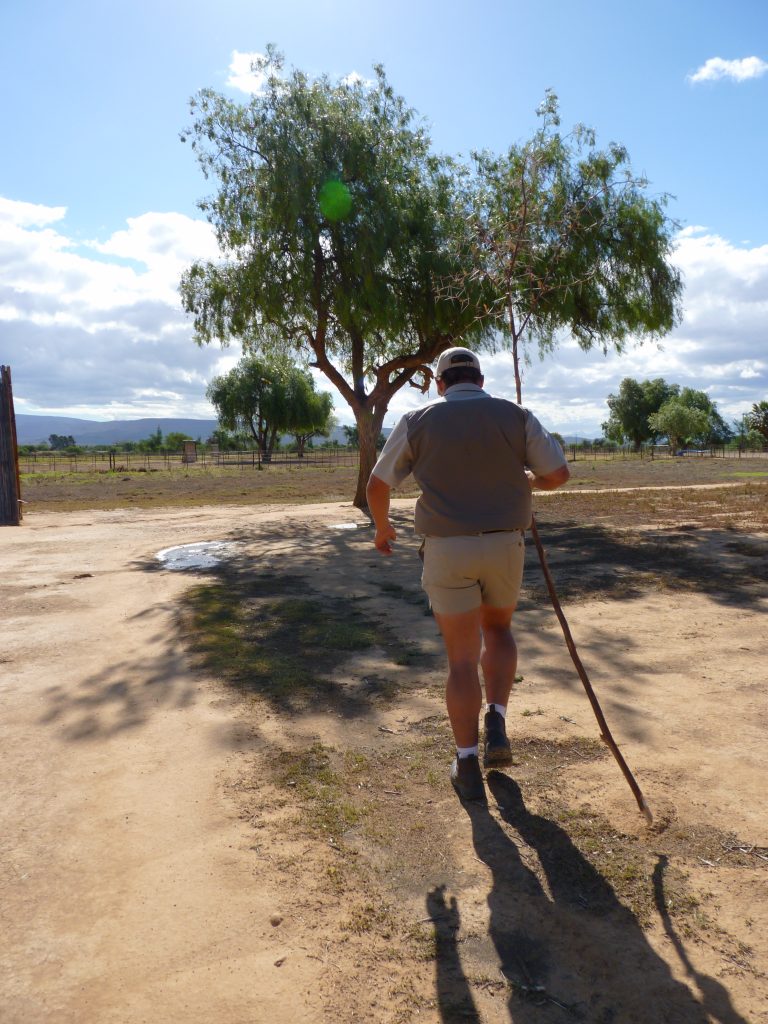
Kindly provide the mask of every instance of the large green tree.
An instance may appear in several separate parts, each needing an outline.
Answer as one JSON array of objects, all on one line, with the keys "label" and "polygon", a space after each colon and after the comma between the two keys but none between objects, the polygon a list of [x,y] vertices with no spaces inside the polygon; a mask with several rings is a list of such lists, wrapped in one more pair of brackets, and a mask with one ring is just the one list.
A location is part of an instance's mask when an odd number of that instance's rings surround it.
[{"label": "large green tree", "polygon": [[651,427],[649,417],[658,411],[665,402],[678,395],[680,390],[678,385],[668,383],[662,378],[640,381],[627,377],[621,381],[618,394],[610,394],[606,401],[610,412],[609,419],[601,425],[606,437],[619,443],[630,441],[637,450],[643,443],[656,440],[660,433]]},{"label": "large green tree", "polygon": [[332,396],[327,392],[318,392],[315,387],[314,380],[309,372],[297,367],[291,367],[285,378],[286,421],[288,430],[293,434],[297,448],[299,458],[303,457],[306,445],[315,436],[328,436],[333,420],[333,407]]},{"label": "large green tree", "polygon": [[216,409],[221,426],[230,431],[247,430],[256,442],[266,461],[270,460],[280,433],[287,432],[294,434],[301,456],[308,440],[316,434],[324,435],[328,432],[332,409],[332,399],[329,393],[316,391],[311,374],[284,357],[277,357],[270,360],[253,356],[245,356],[226,374],[213,378],[207,389],[207,396]]},{"label": "large green tree", "polygon": [[691,442],[703,440],[706,435],[709,423],[707,413],[690,405],[685,404],[678,398],[672,398],[662,406],[658,412],[652,414],[649,418],[652,429],[660,435],[667,437],[670,445],[673,449],[678,449]]},{"label": "large green tree", "polygon": [[747,413],[745,419],[750,430],[757,431],[764,439],[768,444],[768,401],[764,400],[753,404],[751,411]]},{"label": "large green tree", "polygon": [[718,412],[716,405],[705,392],[686,387],[680,391],[678,401],[684,406],[704,413],[707,419],[705,429],[700,433],[699,438],[704,443],[715,445],[725,444],[733,437],[733,432]]},{"label": "large green tree", "polygon": [[284,429],[285,409],[282,368],[254,356],[246,356],[227,373],[213,378],[207,388],[206,395],[216,410],[220,426],[229,431],[248,431],[266,460],[270,458],[280,430]]},{"label": "large green tree", "polygon": [[353,410],[360,437],[360,470],[354,504],[365,507],[365,486],[376,456],[375,444],[392,396],[408,383],[427,388],[425,368],[447,347],[459,341],[480,346],[491,329],[478,319],[478,287],[470,282],[460,298],[441,289],[439,282],[456,277],[464,210],[459,200],[456,167],[431,153],[428,133],[377,67],[374,84],[335,82],[324,76],[314,80],[298,70],[286,71],[279,55],[271,49],[255,68],[265,76],[264,91],[244,106],[206,89],[193,100],[190,136],[205,175],[217,181],[217,191],[200,205],[215,228],[222,255],[221,261],[194,264],[183,277],[181,291],[185,309],[193,315],[197,343],[239,341],[248,349],[272,350],[293,347],[324,373]]},{"label": "large green tree", "polygon": [[482,283],[492,294],[484,315],[504,334],[513,354],[518,401],[521,393],[521,359],[528,359],[527,342],[535,341],[541,356],[552,350],[561,334],[570,334],[583,349],[622,350],[630,338],[654,338],[666,334],[680,318],[681,276],[670,260],[673,226],[665,215],[663,199],[648,196],[646,179],[633,174],[625,148],[615,144],[598,150],[594,132],[580,125],[567,135],[561,134],[557,97],[550,91],[538,111],[542,123],[529,141],[511,146],[506,155],[475,154],[476,180],[470,194],[467,245],[473,254],[472,284]]}]

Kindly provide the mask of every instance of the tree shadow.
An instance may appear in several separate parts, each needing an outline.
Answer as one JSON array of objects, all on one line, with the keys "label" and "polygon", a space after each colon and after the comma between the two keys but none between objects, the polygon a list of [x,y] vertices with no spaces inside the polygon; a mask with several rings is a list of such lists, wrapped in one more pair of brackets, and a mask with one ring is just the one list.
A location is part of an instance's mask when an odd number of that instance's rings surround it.
[{"label": "tree shadow", "polygon": [[[721,530],[698,529],[694,531],[672,528],[663,530],[621,529],[567,519],[548,518],[539,523],[539,531],[562,601],[601,599],[636,600],[653,591],[702,593],[719,603],[753,608],[758,600],[768,598],[768,544],[763,539]],[[404,578],[409,600],[420,591],[420,563],[414,559],[421,539],[413,535],[413,512],[397,509],[390,515],[398,537],[393,558],[383,558],[373,550],[370,530],[364,528],[331,538],[332,547],[349,555],[363,543],[373,568],[382,573]],[[532,537],[527,533],[523,595],[534,604],[548,605],[549,601]]]},{"label": "tree shadow", "polygon": [[95,741],[143,727],[161,709],[188,707],[195,699],[197,688],[186,669],[186,653],[175,637],[164,641],[158,653],[150,657],[117,659],[101,671],[88,675],[73,687],[57,682],[48,687],[43,695],[48,707],[38,719],[38,724],[57,728],[61,738],[70,741]]},{"label": "tree shadow", "polygon": [[[487,781],[503,822],[513,829],[522,842],[513,841],[485,804],[464,804],[471,821],[475,852],[492,872],[492,885],[487,900],[490,912],[489,937],[510,994],[507,1006],[510,1022],[529,1024],[568,1019],[604,1024],[749,1024],[732,1006],[723,986],[693,970],[678,937],[674,947],[702,996],[699,1001],[685,984],[675,980],[666,964],[652,948],[634,914],[619,902],[610,884],[583,855],[559,824],[527,810],[518,784],[500,772],[490,772]],[[437,942],[437,995],[442,1021],[457,1021],[456,1007],[465,1006],[479,1018],[463,993],[470,987],[460,965],[454,928],[443,927],[441,940]],[[433,920],[458,921],[458,908],[446,912],[444,894],[435,889],[426,899]],[[661,875],[659,868],[653,882],[660,893]],[[538,860],[538,871],[525,861],[528,857]],[[667,935],[674,934],[667,914]]]},{"label": "tree shadow", "polygon": [[[728,531],[700,530],[693,532],[670,530],[650,534],[641,530],[613,529],[570,521],[550,520],[541,525],[539,532],[562,601],[576,601],[599,597],[632,600],[659,588],[671,591],[704,593],[718,603],[753,607],[757,600],[768,597],[768,546],[748,539],[736,539]],[[532,540],[527,536],[527,553],[524,589],[535,600],[547,600],[546,593]]]},{"label": "tree shadow", "polygon": [[188,590],[180,600],[181,620],[186,642],[196,664],[244,695],[257,696],[284,714],[299,715],[308,710],[331,712],[346,718],[358,718],[371,711],[374,692],[367,675],[354,669],[354,658],[363,655],[387,658],[380,644],[390,635],[386,626],[368,616],[353,599],[313,591],[304,576],[271,574],[255,575],[251,567],[242,570],[230,563],[217,574],[216,580]]},{"label": "tree shadow", "polygon": [[[354,657],[367,654],[399,670],[408,665],[413,686],[442,663],[442,645],[420,585],[419,539],[412,533],[412,512],[395,508],[392,517],[399,535],[394,557],[384,558],[373,549],[371,524],[351,508],[338,516],[349,523],[324,520],[321,515],[233,529],[227,539],[236,543],[230,559],[203,571],[190,570],[202,587],[219,587],[217,598],[205,613],[218,618],[220,629],[243,607],[271,657],[259,664],[256,643],[241,649],[238,663],[228,662],[226,646],[194,656],[236,691],[258,695],[297,714],[321,708],[352,718],[367,715],[390,689],[388,681],[372,686],[369,674],[355,679]],[[638,535],[564,523],[548,523],[544,539],[555,577],[567,601],[596,597],[632,600],[657,584],[646,575],[648,564],[670,589],[699,589],[718,600],[754,607],[755,594],[768,588],[755,572],[756,560],[734,550],[723,559],[703,533],[683,536],[682,548]],[[156,639],[157,654],[150,659],[121,658],[106,669],[83,680],[74,692],[55,684],[47,691],[48,708],[40,721],[63,725],[62,735],[78,740],[141,726],[157,708],[192,699],[193,687],[183,655],[196,646],[184,597],[179,601],[175,633]],[[590,635],[590,648],[599,659],[603,673],[614,675],[613,707],[621,707],[635,738],[643,738],[642,719],[637,710],[638,664],[632,656],[634,641],[629,634],[621,645],[596,625]],[[529,551],[526,572],[528,595],[522,602],[527,617],[549,614],[536,557]],[[567,663],[553,669],[552,682],[565,688],[579,685]],[[130,566],[145,575],[167,570],[152,555]],[[297,622],[305,614],[315,622],[311,644],[300,637]],[[145,629],[156,609],[149,587]],[[534,651],[540,639],[528,628],[525,641]],[[264,631],[264,610],[274,618],[274,629]],[[344,627],[359,638],[341,636]],[[360,638],[367,630],[373,643]],[[621,680],[633,679],[631,690]]]},{"label": "tree shadow", "polygon": [[[134,562],[129,568],[150,578],[161,571],[181,571],[192,584],[174,603],[168,629],[167,605],[153,603],[152,587],[147,587],[147,608],[132,618],[154,650],[151,656],[133,658],[124,652],[103,670],[90,674],[73,686],[54,683],[44,693],[47,706],[37,722],[58,728],[61,738],[73,741],[94,740],[144,726],[158,709],[186,705],[195,698],[200,670],[207,672],[237,695],[259,697],[283,713],[295,715],[324,711],[355,720],[372,714],[394,695],[396,688],[385,672],[388,663],[394,676],[407,664],[418,674],[426,668],[432,655],[399,632],[399,613],[412,614],[414,607],[394,598],[419,595],[418,587],[392,582],[394,575],[371,547],[371,531],[363,525],[353,537],[322,524],[290,521],[263,527],[233,530],[228,539],[237,542],[226,559],[209,567],[168,570],[153,554]],[[358,671],[355,658],[374,659],[384,667],[382,672]],[[367,611],[366,599],[383,599],[392,610]]]}]

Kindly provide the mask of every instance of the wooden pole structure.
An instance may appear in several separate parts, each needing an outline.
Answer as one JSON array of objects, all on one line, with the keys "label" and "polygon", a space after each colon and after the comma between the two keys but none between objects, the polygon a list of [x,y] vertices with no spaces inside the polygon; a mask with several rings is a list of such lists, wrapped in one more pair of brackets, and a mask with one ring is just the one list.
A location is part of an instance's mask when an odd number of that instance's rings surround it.
[{"label": "wooden pole structure", "polygon": [[0,366],[0,525],[20,525],[21,515],[20,493],[21,494],[16,427],[14,410],[10,367]]}]

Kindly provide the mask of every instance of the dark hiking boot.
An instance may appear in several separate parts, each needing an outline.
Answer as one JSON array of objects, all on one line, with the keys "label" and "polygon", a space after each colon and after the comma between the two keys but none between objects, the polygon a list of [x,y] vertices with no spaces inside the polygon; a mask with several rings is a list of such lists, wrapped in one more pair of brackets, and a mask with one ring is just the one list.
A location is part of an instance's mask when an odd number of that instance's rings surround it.
[{"label": "dark hiking boot", "polygon": [[506,734],[504,717],[494,709],[487,712],[484,719],[484,764],[485,768],[511,766],[514,762],[511,747]]},{"label": "dark hiking boot", "polygon": [[452,785],[461,799],[467,801],[485,801],[486,797],[482,774],[477,755],[471,755],[463,758],[456,757],[451,766],[450,776]]}]

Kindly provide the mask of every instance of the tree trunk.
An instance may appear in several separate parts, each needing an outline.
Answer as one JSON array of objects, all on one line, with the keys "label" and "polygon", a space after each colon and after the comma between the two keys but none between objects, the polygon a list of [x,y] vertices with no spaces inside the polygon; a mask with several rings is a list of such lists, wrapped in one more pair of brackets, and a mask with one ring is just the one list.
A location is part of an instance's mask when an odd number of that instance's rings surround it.
[{"label": "tree trunk", "polygon": [[365,409],[355,410],[359,444],[359,469],[356,492],[353,502],[354,507],[367,510],[366,486],[372,470],[377,459],[376,442],[379,436],[386,411],[386,406],[373,412]]},{"label": "tree trunk", "polygon": [[266,463],[271,463],[275,444],[277,437],[277,428],[275,427],[270,428],[266,426],[265,430],[263,456],[263,461]]},{"label": "tree trunk", "polygon": [[508,321],[512,343],[513,364],[516,393],[516,401],[518,405],[522,405],[522,380],[519,359],[518,343],[521,333],[517,331],[515,319],[513,302],[510,295],[507,309],[508,317]]}]

